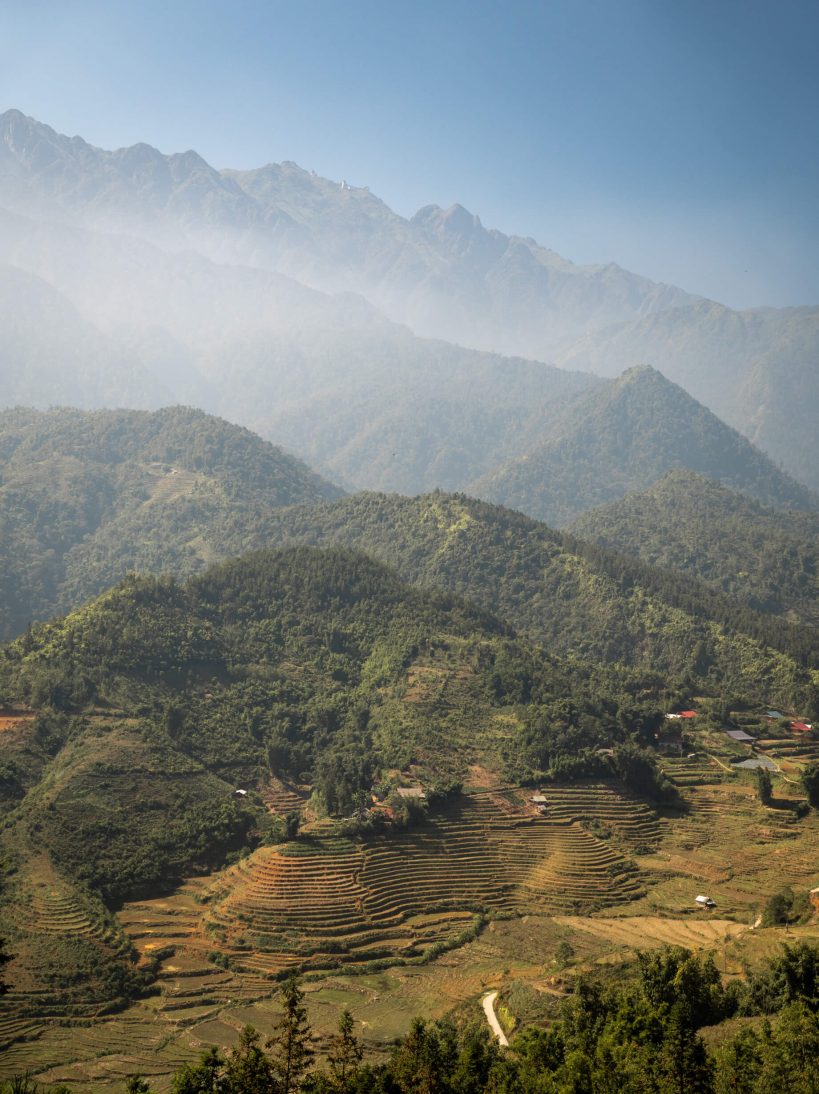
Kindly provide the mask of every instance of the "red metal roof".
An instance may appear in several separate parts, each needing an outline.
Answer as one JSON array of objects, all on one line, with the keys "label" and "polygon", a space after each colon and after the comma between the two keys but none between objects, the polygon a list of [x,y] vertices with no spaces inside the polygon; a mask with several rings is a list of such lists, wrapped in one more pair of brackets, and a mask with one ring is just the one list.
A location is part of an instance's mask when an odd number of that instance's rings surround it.
[{"label": "red metal roof", "polygon": [[697,712],[692,710],[688,710],[680,712],[680,717],[685,718],[693,718],[697,716]]},{"label": "red metal roof", "polygon": [[802,722],[795,722],[797,721],[791,723],[791,728],[796,731],[803,732],[807,732],[811,731],[813,727],[810,724]]}]

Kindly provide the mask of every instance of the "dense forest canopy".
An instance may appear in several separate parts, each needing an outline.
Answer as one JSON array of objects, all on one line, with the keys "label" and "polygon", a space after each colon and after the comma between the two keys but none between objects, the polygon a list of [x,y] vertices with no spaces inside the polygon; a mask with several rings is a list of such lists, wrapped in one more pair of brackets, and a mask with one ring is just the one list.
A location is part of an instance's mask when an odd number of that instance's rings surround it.
[{"label": "dense forest canopy", "polygon": [[303,464],[246,430],[193,409],[177,407],[151,413],[142,411],[13,410],[0,412],[0,639],[14,637],[32,620],[62,611],[103,590],[130,570],[190,574],[218,557],[241,552],[263,513],[280,506],[339,497],[340,491],[309,471]]},{"label": "dense forest canopy", "polygon": [[522,515],[459,495],[435,494],[414,498],[366,494],[353,496],[331,505],[292,508],[270,516],[267,533],[270,542],[324,544],[337,543],[363,550],[393,566],[406,578],[427,587],[446,587],[510,621],[520,632],[555,654],[633,666],[644,672],[662,674],[667,682],[708,688],[762,698],[778,693],[783,703],[815,703],[810,669],[817,665],[817,638],[815,630],[782,622],[749,609],[689,577],[653,566],[549,528]]},{"label": "dense forest canopy", "polygon": [[777,510],[761,505],[699,475],[683,470],[670,472],[648,489],[583,515],[572,524],[571,531],[581,538],[639,557],[652,564],[689,573],[759,610],[791,616],[815,625],[819,622],[819,515],[815,511]]}]

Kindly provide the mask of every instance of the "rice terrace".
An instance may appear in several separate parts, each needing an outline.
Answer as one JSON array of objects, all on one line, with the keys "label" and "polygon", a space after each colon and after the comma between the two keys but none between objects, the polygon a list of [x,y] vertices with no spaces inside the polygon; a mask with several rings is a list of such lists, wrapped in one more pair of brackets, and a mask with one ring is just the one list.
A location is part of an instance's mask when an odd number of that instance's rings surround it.
[{"label": "rice terrace", "polygon": [[[39,1003],[37,990],[12,990],[2,1002],[0,1076],[31,1069],[43,1082],[67,1082],[78,1091],[112,1089],[136,1069],[163,1090],[173,1069],[211,1044],[230,1045],[246,1021],[263,1031],[272,1027],[278,978],[293,968],[302,970],[319,1051],[343,1006],[354,1008],[364,1041],[375,1055],[406,1029],[412,1014],[473,1007],[486,988],[500,989],[499,1014],[509,1002],[520,1010],[565,993],[578,972],[627,961],[637,950],[675,943],[716,953],[724,970],[739,972],[741,960],[774,948],[776,932],[755,926],[763,894],[787,881],[796,887],[811,884],[817,822],[793,828],[786,814],[760,806],[749,783],[723,774],[717,765],[688,763],[682,789],[684,808],[671,815],[659,814],[616,783],[595,781],[548,787],[545,792],[495,783],[482,768],[472,769],[477,783],[430,814],[428,821],[403,835],[363,840],[339,836],[326,821],[305,820],[297,841],[278,847],[265,847],[212,876],[192,878],[169,896],[129,902],[116,917],[143,962],[157,962],[156,992],[119,1013],[56,1011]],[[93,911],[63,897],[59,877],[44,859],[31,863],[31,925],[59,940],[94,936]],[[269,794],[269,809],[304,805],[298,791],[275,782]],[[715,913],[695,911],[692,895],[705,886],[718,903]],[[556,960],[562,951],[573,954],[568,964]],[[819,938],[819,927],[799,929]]]}]

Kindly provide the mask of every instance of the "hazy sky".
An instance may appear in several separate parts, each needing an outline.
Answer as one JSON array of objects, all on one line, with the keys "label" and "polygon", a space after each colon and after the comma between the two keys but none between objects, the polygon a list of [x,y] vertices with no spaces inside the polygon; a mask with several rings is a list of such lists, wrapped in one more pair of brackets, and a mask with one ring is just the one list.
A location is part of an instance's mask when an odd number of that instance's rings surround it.
[{"label": "hazy sky", "polygon": [[0,110],[14,106],[59,130],[107,148],[145,141],[167,152],[194,148],[216,166],[248,167],[285,159],[371,189],[405,216],[425,204],[464,203],[489,226],[534,237],[577,262],[610,261],[734,305],[819,303],[819,2],[815,0],[552,0],[513,2],[399,0],[0,0]]}]

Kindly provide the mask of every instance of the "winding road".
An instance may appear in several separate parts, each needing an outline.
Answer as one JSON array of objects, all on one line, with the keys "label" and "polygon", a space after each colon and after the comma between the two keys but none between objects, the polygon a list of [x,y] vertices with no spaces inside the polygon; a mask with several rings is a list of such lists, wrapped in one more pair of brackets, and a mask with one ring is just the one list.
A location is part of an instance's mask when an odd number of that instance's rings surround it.
[{"label": "winding road", "polygon": [[492,990],[482,997],[482,1005],[489,1025],[500,1044],[508,1048],[509,1042],[500,1024],[494,1009],[494,1004],[498,994],[498,990]]}]

